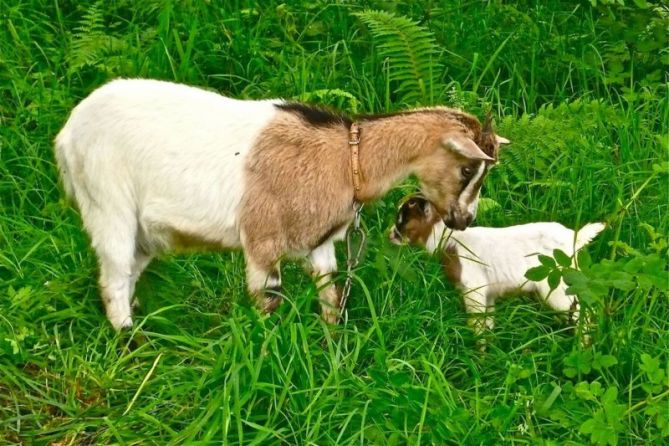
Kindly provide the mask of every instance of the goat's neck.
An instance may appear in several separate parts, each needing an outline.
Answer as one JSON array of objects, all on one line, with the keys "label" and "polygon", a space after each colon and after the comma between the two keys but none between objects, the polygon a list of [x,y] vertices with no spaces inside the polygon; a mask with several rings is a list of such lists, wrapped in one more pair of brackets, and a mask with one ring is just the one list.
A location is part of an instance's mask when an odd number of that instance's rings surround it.
[{"label": "goat's neck", "polygon": [[378,119],[360,121],[360,167],[362,174],[361,190],[357,195],[362,202],[371,201],[384,195],[393,185],[409,176],[413,171],[414,165],[421,157],[426,156],[436,147],[435,140],[440,136],[426,129],[434,126],[428,121],[436,119],[426,114],[417,113],[415,114],[404,114]]},{"label": "goat's neck", "polygon": [[425,244],[426,250],[431,254],[438,250],[444,250],[448,248],[455,248],[457,244],[455,237],[458,233],[462,233],[462,231],[457,231],[449,228],[439,219],[433,226],[430,234]]}]

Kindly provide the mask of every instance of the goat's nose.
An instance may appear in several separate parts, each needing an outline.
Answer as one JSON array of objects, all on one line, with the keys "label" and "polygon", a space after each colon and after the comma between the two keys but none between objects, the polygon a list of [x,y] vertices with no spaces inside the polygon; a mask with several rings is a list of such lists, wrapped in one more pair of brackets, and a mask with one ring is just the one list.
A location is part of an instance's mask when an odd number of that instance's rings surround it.
[{"label": "goat's nose", "polygon": [[397,244],[401,244],[402,240],[402,236],[401,235],[397,229],[396,226],[393,226],[389,234],[389,238],[392,243]]},{"label": "goat's nose", "polygon": [[468,226],[471,224],[474,219],[474,216],[472,214],[468,214],[465,218],[465,225]]}]

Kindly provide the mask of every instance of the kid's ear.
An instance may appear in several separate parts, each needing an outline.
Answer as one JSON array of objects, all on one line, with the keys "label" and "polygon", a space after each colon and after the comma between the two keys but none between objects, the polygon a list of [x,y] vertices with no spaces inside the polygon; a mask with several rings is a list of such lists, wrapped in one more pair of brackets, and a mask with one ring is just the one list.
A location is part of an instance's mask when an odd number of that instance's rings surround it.
[{"label": "kid's ear", "polygon": [[423,200],[421,206],[421,213],[428,219],[429,219],[433,216],[432,213],[434,212],[431,203],[427,200]]},{"label": "kid's ear", "polygon": [[431,205],[429,201],[420,195],[415,195],[417,196],[413,196],[407,200],[406,204],[411,211],[419,214],[422,216],[431,217],[433,210]]}]

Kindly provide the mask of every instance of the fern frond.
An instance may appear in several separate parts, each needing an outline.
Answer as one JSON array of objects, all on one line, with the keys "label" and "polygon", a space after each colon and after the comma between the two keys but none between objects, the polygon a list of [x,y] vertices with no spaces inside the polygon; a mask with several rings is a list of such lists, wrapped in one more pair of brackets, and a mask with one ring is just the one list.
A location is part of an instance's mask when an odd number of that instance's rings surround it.
[{"label": "fern frond", "polygon": [[395,91],[400,96],[400,101],[411,105],[432,103],[435,90],[439,89],[436,75],[441,72],[442,65],[437,62],[439,52],[433,34],[424,27],[407,18],[383,11],[368,10],[354,14],[369,28],[374,37],[379,54],[389,62],[389,79],[397,84]]},{"label": "fern frond", "polygon": [[83,67],[88,66],[98,66],[105,57],[111,54],[121,54],[125,46],[124,43],[114,36],[108,35],[105,28],[103,11],[101,7],[102,2],[97,2],[90,6],[82,17],[78,25],[74,30],[67,59],[70,73],[76,72]]}]

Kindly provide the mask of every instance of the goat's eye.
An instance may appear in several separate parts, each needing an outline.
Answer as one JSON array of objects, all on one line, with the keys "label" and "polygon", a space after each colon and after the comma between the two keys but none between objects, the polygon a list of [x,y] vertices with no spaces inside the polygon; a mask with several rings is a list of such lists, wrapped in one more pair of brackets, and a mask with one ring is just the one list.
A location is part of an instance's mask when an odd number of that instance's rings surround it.
[{"label": "goat's eye", "polygon": [[473,173],[473,168],[472,168],[468,166],[465,166],[461,168],[461,173],[464,178],[470,178]]}]

